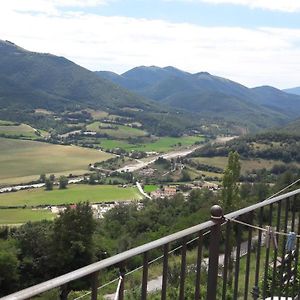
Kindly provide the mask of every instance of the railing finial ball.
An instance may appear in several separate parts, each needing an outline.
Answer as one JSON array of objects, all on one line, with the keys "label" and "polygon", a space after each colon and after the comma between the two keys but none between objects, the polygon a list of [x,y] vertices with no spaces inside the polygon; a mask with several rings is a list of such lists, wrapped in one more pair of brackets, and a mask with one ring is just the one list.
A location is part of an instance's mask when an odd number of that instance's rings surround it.
[{"label": "railing finial ball", "polygon": [[223,208],[222,210],[221,206],[217,205],[213,205],[211,208],[211,219],[216,220],[221,219],[223,216]]}]

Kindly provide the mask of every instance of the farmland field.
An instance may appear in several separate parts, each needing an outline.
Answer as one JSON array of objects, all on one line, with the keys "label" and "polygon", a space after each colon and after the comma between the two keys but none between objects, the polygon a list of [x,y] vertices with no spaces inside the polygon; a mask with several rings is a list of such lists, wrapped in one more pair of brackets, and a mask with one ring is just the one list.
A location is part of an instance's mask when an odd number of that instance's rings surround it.
[{"label": "farmland field", "polygon": [[4,123],[2,126],[0,122],[0,134],[4,134],[10,136],[21,136],[31,138],[36,138],[37,136],[35,133],[35,129],[30,126],[25,124],[15,125],[8,125],[8,123]]},{"label": "farmland field", "polygon": [[119,147],[124,149],[128,151],[134,150],[138,151],[142,151],[149,152],[147,151],[164,152],[168,151],[184,146],[191,146],[196,142],[200,142],[205,139],[201,136],[186,136],[182,137],[163,137],[159,138],[155,141],[143,144],[142,143],[136,144],[131,144],[125,141],[105,139],[101,139],[100,146],[106,149],[110,149]]},{"label": "farmland field", "polygon": [[7,224],[5,225],[14,224],[20,224],[25,223],[29,221],[39,221],[45,219],[50,220],[54,219],[55,215],[53,214],[48,210],[38,210],[24,209],[21,208],[17,209],[0,209],[0,225]]},{"label": "farmland field", "polygon": [[55,189],[51,191],[46,191],[43,189],[37,189],[25,190],[13,193],[0,194],[0,206],[21,206],[25,205],[29,206],[50,205],[58,205],[76,203],[83,201],[88,201],[92,203],[97,203],[109,201],[115,201],[138,200],[142,198],[142,197],[136,187],[128,187],[124,188],[113,185],[90,185],[81,184],[77,185],[69,185],[67,189],[60,190],[55,187]]},{"label": "farmland field", "polygon": [[18,140],[14,139],[0,138],[0,163],[1,167],[0,172],[0,184],[9,183],[17,183],[19,178],[26,182],[26,177],[31,178],[35,177],[37,179],[42,172],[47,174],[52,173],[63,173],[68,175],[70,173],[83,173],[88,171],[88,164],[105,160],[113,156],[109,154],[95,150],[72,146],[64,146],[32,141]]},{"label": "farmland field", "polygon": [[145,185],[143,189],[145,191],[143,192],[149,193],[157,190],[159,187],[158,185]]},{"label": "farmland field", "polygon": [[[87,126],[87,130],[93,131],[111,136],[117,139],[119,138],[124,139],[131,137],[137,137],[144,136],[148,133],[140,129],[134,128],[127,126],[122,125],[110,124],[98,122],[95,122]],[[106,128],[110,126],[112,126],[113,127],[111,128]],[[113,128],[114,127],[116,127],[116,129]]]},{"label": "farmland field", "polygon": [[[282,163],[283,162],[274,160],[258,159],[254,159],[244,160],[240,159],[241,167],[241,172],[243,173],[247,171],[250,171],[254,169],[261,169],[263,168],[270,169],[276,164]],[[201,157],[193,158],[194,161],[205,164],[217,167],[224,169],[226,167],[227,163],[227,157],[221,157],[215,156],[217,157]]]}]

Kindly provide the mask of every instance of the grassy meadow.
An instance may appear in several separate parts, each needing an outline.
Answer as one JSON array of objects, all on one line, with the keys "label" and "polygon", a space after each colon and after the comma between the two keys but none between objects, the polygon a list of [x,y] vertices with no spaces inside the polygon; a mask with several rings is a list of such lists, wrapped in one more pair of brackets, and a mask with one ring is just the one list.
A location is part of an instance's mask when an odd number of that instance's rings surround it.
[{"label": "grassy meadow", "polygon": [[24,206],[57,205],[77,203],[84,201],[88,201],[91,203],[98,203],[102,202],[115,201],[138,200],[143,198],[136,187],[127,187],[125,188],[114,185],[93,185],[77,184],[75,185],[69,185],[67,189],[60,190],[56,187],[51,191],[46,191],[42,188],[36,189],[25,190],[13,193],[6,193],[0,194],[0,206]]},{"label": "grassy meadow", "polygon": [[[67,146],[57,145],[40,142],[14,139],[0,138],[0,163],[1,167],[0,172],[0,184],[6,184],[20,182],[27,182],[26,178],[32,180],[32,178],[37,179],[41,173],[46,173],[47,174],[52,173],[56,174],[83,173],[88,171],[88,164],[105,160],[113,156],[109,154],[95,150],[73,146]],[[17,179],[23,179],[21,181]]]},{"label": "grassy meadow", "polygon": [[[90,124],[86,127],[87,129],[88,130],[97,132],[102,134],[106,134],[114,138],[119,139],[125,139],[131,137],[136,137],[145,136],[147,133],[141,129],[129,127],[129,126],[122,125],[110,124],[98,122],[93,122],[95,123]],[[109,126],[116,127],[116,129],[114,128],[106,128]]]},{"label": "grassy meadow", "polygon": [[0,134],[4,134],[8,136],[22,136],[28,138],[35,138],[39,137],[35,134],[35,129],[30,126],[26,124],[14,125],[9,125],[5,120],[4,123],[0,124]]},{"label": "grassy meadow", "polygon": [[185,136],[183,137],[162,137],[152,142],[135,144],[131,144],[123,140],[109,139],[101,139],[100,146],[104,148],[104,149],[121,148],[125,149],[127,152],[132,150],[150,152],[152,151],[157,152],[165,152],[173,150],[176,148],[190,146],[197,142],[201,142],[204,138],[201,136]]},{"label": "grassy meadow", "polygon": [[[283,162],[274,160],[258,159],[252,159],[246,160],[240,159],[241,167],[241,172],[244,173],[247,171],[250,171],[254,169],[261,169],[263,168],[270,169],[276,164],[282,163]],[[224,169],[226,167],[228,159],[227,157],[221,157],[218,156],[214,157],[201,157],[193,158],[193,160],[199,163],[205,164],[217,167]]]},{"label": "grassy meadow", "polygon": [[31,221],[39,221],[45,219],[50,220],[54,219],[55,215],[50,212],[49,210],[41,209],[37,210],[17,208],[15,209],[0,209],[0,225],[5,225],[22,224]]}]

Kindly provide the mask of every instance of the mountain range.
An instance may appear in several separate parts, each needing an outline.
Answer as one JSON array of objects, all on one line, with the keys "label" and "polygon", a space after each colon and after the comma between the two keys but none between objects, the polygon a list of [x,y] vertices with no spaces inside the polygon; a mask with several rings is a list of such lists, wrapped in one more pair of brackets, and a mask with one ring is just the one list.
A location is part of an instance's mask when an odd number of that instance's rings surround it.
[{"label": "mountain range", "polygon": [[204,72],[194,74],[180,70],[170,66],[163,68],[154,66],[148,67],[143,66],[134,68],[120,75],[107,71],[93,72],[82,67],[63,57],[42,53],[30,52],[8,41],[0,41],[0,117],[9,115],[13,116],[13,111],[40,108],[56,111],[83,109],[88,107],[102,110],[117,114],[128,114],[136,119],[145,121],[150,129],[163,123],[167,131],[183,131],[187,128],[193,128],[206,122],[229,122],[250,130],[257,130],[274,126],[280,126],[300,117],[300,96],[282,91],[272,87],[266,86],[251,89],[233,81]]},{"label": "mountain range", "polygon": [[201,72],[193,74],[179,70],[173,67],[169,67],[161,68],[154,66],[149,67],[141,66],[128,71],[123,74],[119,75],[115,73],[102,71],[96,72],[99,77],[107,79],[132,91],[140,95],[158,102],[190,111],[197,112],[203,116],[207,115],[211,115],[237,121],[250,123],[254,127],[264,127],[277,124],[284,123],[289,120],[300,116],[300,96],[287,93],[278,89],[269,86],[265,86],[254,88],[248,88],[236,82],[220,77],[212,75],[206,72]]}]

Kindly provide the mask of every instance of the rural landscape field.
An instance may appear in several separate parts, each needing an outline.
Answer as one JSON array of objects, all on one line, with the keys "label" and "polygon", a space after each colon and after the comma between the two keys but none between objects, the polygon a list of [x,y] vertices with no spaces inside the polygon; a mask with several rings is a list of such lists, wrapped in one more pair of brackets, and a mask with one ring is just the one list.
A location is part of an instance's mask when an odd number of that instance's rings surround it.
[{"label": "rural landscape field", "polygon": [[4,300],[27,299],[54,300],[124,300],[150,300],[165,299],[196,300],[300,299],[300,71],[300,4],[293,0],[260,1],[232,0],[125,0],[55,0],[13,1],[3,0],[0,11],[0,298]]}]

